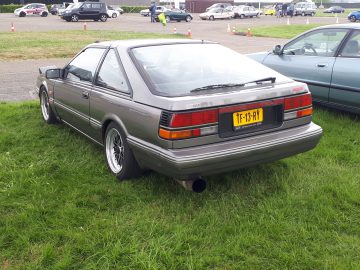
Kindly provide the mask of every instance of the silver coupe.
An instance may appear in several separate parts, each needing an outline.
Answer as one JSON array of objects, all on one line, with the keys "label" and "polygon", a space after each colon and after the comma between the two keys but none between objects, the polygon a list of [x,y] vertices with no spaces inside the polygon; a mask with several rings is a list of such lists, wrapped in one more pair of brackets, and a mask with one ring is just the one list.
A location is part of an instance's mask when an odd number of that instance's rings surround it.
[{"label": "silver coupe", "polygon": [[109,169],[120,180],[137,176],[146,168],[173,177],[197,192],[206,188],[202,177],[280,159],[313,149],[321,139],[322,129],[312,122],[312,98],[306,84],[294,81],[252,60],[216,43],[193,40],[128,40],[96,43],[88,45],[63,68],[45,67],[39,69],[40,73],[37,79],[37,87],[43,119],[48,123],[63,122],[103,147]]}]

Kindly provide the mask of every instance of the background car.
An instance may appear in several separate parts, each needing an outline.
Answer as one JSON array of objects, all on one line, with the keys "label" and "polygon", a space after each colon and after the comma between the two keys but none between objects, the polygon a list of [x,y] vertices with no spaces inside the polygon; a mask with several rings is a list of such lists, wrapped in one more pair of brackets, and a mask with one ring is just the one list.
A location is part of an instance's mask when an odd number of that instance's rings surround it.
[{"label": "background car", "polygon": [[324,10],[323,12],[326,13],[344,13],[345,9],[340,6],[333,6],[329,8]]},{"label": "background car", "polygon": [[316,14],[317,7],[316,7],[315,3],[311,2],[299,2],[295,4],[294,9],[294,14],[295,16],[299,15],[304,16],[308,15],[313,16]]},{"label": "background car", "polygon": [[248,56],[275,70],[298,81],[307,83],[315,101],[324,105],[356,113],[360,113],[360,90],[359,85],[360,69],[355,67],[359,66],[360,54],[360,25],[354,24],[347,24],[341,25],[337,24],[315,28],[291,40],[283,46],[277,45],[273,52],[253,54]]},{"label": "background car", "polygon": [[203,20],[212,20],[210,21],[217,19],[230,19],[234,17],[234,15],[233,11],[229,11],[224,9],[225,8],[213,8],[204,13],[199,14],[199,17]]},{"label": "background car", "polygon": [[253,6],[242,5],[234,8],[233,12],[234,14],[234,18],[246,18],[258,17],[261,15],[262,11],[259,10],[253,7]]},{"label": "background car", "polygon": [[61,9],[65,8],[64,4],[53,4],[52,6],[51,4],[50,13],[53,15],[57,15],[59,10],[60,9]]},{"label": "background car", "polygon": [[74,5],[71,9],[66,9],[62,16],[63,19],[69,22],[72,21],[72,22],[76,22],[80,20],[88,20],[90,19],[95,21],[99,21],[106,22],[108,18],[107,9],[106,4],[101,2],[84,2],[82,3],[78,2],[80,3]]},{"label": "background car", "polygon": [[[157,15],[166,11],[170,11],[170,9],[164,6],[156,6],[156,9],[155,14]],[[149,9],[145,9],[140,11],[140,15],[145,16],[150,16],[150,11]]]},{"label": "background car", "polygon": [[157,39],[159,40],[137,40],[115,41],[91,44],[85,48],[62,69],[47,67],[41,68],[37,81],[42,117],[48,123],[63,122],[104,147],[104,154],[110,171],[119,179],[128,179],[140,175],[142,169],[151,169],[179,180],[201,181],[201,177],[233,170],[261,163],[269,162],[310,150],[316,146],[322,136],[322,129],[312,122],[312,107],[311,96],[306,85],[292,80],[240,54],[221,45],[201,40],[176,39],[172,40]]},{"label": "background car", "polygon": [[[167,22],[173,21],[177,21],[178,22],[183,21],[190,22],[193,18],[191,14],[183,10],[177,9],[171,9],[173,10],[166,11],[164,12],[165,18]],[[157,14],[154,20],[159,21],[158,16]]]},{"label": "background car", "polygon": [[231,6],[231,4],[229,3],[216,3],[210,6],[211,7],[206,8],[206,11],[208,11],[214,8],[226,8]]},{"label": "background car", "polygon": [[15,10],[14,13],[17,16],[22,17],[36,15],[40,16],[45,17],[47,16],[49,12],[47,7],[45,4],[37,3],[31,3]]},{"label": "background car", "polygon": [[271,16],[276,15],[276,11],[274,7],[270,7],[266,9],[265,10],[264,14],[266,15],[270,15]]},{"label": "background car", "polygon": [[69,3],[65,3],[64,7],[63,8],[59,8],[58,10],[58,14],[61,18],[62,17],[66,10],[70,10],[71,9],[76,5],[77,5],[79,4]]},{"label": "background car", "polygon": [[355,21],[360,20],[360,11],[355,11],[351,12],[348,16],[348,20],[350,20],[352,22],[357,22]]},{"label": "background car", "polygon": [[107,8],[107,13],[110,18],[117,18],[120,14],[120,12],[114,9],[116,8],[113,7],[108,5]]}]

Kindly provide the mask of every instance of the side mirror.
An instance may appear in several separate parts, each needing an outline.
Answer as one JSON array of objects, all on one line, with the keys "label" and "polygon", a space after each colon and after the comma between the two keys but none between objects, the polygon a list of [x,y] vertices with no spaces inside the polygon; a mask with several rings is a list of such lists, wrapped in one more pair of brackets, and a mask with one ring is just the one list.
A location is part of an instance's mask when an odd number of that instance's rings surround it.
[{"label": "side mirror", "polygon": [[273,53],[276,55],[281,55],[282,53],[282,49],[281,45],[276,45],[273,50]]},{"label": "side mirror", "polygon": [[58,68],[56,69],[50,69],[46,70],[45,75],[46,78],[49,79],[58,79],[63,77],[63,70]]}]

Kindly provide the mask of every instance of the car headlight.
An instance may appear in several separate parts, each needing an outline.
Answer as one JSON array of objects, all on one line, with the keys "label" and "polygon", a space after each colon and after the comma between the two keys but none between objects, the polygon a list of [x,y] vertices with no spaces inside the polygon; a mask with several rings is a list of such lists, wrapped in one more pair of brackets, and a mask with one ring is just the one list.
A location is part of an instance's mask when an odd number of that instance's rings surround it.
[{"label": "car headlight", "polygon": [[66,10],[65,13],[70,13],[71,11],[70,10]]}]

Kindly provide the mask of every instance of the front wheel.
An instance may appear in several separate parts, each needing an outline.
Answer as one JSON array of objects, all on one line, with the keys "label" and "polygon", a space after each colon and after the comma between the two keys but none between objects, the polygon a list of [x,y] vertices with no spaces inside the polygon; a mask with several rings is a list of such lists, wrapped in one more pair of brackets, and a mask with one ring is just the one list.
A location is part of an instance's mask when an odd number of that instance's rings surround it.
[{"label": "front wheel", "polygon": [[171,19],[170,18],[169,16],[165,16],[165,19],[167,23],[169,23]]},{"label": "front wheel", "polygon": [[187,15],[189,16],[186,16],[185,20],[187,21],[185,22],[190,22],[192,20],[191,16]]},{"label": "front wheel", "polygon": [[102,14],[100,15],[100,19],[102,22],[106,22],[108,17],[107,16],[106,14]]},{"label": "front wheel", "polygon": [[141,171],[138,164],[133,155],[128,143],[127,143],[125,134],[117,123],[111,122],[107,128],[105,134],[105,139],[104,143],[105,149],[105,155],[108,167],[112,173],[116,176],[118,180],[123,180],[135,177],[140,175]]},{"label": "front wheel", "polygon": [[351,22],[356,22],[356,17],[355,16],[351,16],[350,19]]},{"label": "front wheel", "polygon": [[42,89],[40,93],[40,104],[42,116],[44,121],[49,124],[53,124],[57,122],[57,119],[49,103],[49,98],[47,93],[46,90]]},{"label": "front wheel", "polygon": [[74,22],[78,22],[79,18],[79,16],[75,14],[71,16],[71,21]]},{"label": "front wheel", "polygon": [[244,14],[240,14],[240,19],[244,19],[245,15]]},{"label": "front wheel", "polygon": [[209,19],[210,21],[214,21],[215,17],[214,19],[214,16],[210,16]]},{"label": "front wheel", "polygon": [[24,12],[20,12],[19,17],[25,17],[26,15],[26,13]]}]

